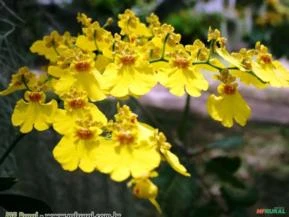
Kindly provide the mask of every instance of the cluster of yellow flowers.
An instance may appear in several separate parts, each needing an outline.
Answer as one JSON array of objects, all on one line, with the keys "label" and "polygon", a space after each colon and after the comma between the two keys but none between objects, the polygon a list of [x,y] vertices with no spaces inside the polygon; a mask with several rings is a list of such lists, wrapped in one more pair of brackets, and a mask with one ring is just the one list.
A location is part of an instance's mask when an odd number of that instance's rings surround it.
[{"label": "cluster of yellow flowers", "polygon": [[259,11],[258,14],[256,21],[256,24],[262,26],[268,25],[271,26],[276,26],[288,21],[289,15],[288,2],[286,6],[286,1],[274,0],[263,0],[262,10]]},{"label": "cluster of yellow flowers", "polygon": [[173,169],[185,176],[190,176],[185,167],[179,162],[179,158],[170,151],[171,146],[166,140],[165,135],[152,127],[138,121],[137,115],[132,112],[128,106],[118,106],[114,120],[107,120],[106,116],[96,107],[95,102],[103,100],[110,96],[118,98],[125,98],[129,96],[141,96],[147,93],[158,83],[169,89],[171,93],[179,97],[186,93],[194,97],[200,96],[202,91],[206,91],[210,85],[202,74],[202,70],[210,71],[220,83],[218,87],[218,95],[209,96],[207,104],[208,112],[213,119],[220,122],[227,127],[232,127],[235,121],[242,126],[246,124],[251,112],[250,108],[238,91],[238,82],[264,89],[269,85],[277,87],[289,86],[289,73],[278,61],[274,60],[266,47],[258,42],[254,49],[243,49],[235,53],[228,52],[226,48],[226,39],[222,37],[218,30],[209,29],[207,45],[199,40],[195,40],[191,45],[180,44],[181,36],[174,32],[174,28],[167,24],[161,24],[157,16],[153,14],[147,17],[147,24],[141,22],[139,18],[130,10],[126,10],[123,14],[119,15],[118,25],[121,32],[113,34],[105,28],[112,22],[110,18],[104,26],[82,14],[77,15],[77,19],[82,25],[82,33],[77,36],[72,36],[67,32],[61,35],[55,31],[41,40],[36,41],[31,47],[31,51],[45,57],[49,62],[46,73],[39,74],[31,72],[27,67],[23,67],[13,76],[8,88],[0,92],[1,96],[20,90],[25,90],[24,98],[18,101],[12,115],[12,122],[14,126],[19,126],[22,133],[28,133],[34,128],[40,131],[47,130],[51,125],[62,137],[53,151],[53,156],[62,166],[64,170],[72,171],[78,168],[87,173],[98,171],[110,175],[111,179],[117,181],[124,181],[130,178],[129,185],[133,188],[133,192],[137,197],[149,199],[159,211],[161,209],[156,201],[158,189],[150,179],[157,176],[156,170],[162,161],[167,161]]}]

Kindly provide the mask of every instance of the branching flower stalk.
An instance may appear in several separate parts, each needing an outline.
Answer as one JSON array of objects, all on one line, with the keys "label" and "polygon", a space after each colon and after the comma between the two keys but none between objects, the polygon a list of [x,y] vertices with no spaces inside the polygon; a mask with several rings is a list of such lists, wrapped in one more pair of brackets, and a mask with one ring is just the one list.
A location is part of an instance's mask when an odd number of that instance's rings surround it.
[{"label": "branching flower stalk", "polygon": [[[54,159],[67,171],[81,170],[86,173],[99,172],[106,174],[113,180],[119,182],[127,181],[134,195],[139,198],[149,200],[160,213],[161,209],[157,201],[158,189],[153,182],[161,163],[165,161],[177,172],[184,176],[191,176],[171,149],[172,145],[168,142],[166,136],[157,125],[153,127],[139,121],[136,114],[126,105],[117,105],[117,112],[112,120],[108,119],[95,104],[112,96],[118,99],[143,96],[159,83],[168,89],[170,93],[178,97],[187,95],[186,105],[179,129],[179,138],[184,140],[188,121],[190,99],[199,96],[210,87],[203,73],[208,70],[219,83],[216,93],[209,96],[207,102],[208,115],[226,127],[231,127],[235,124],[245,126],[251,114],[251,109],[239,91],[238,87],[240,83],[262,89],[269,87],[289,87],[289,72],[278,60],[274,60],[266,46],[257,41],[254,49],[242,49],[237,52],[229,52],[226,47],[226,40],[217,29],[209,29],[207,43],[197,39],[191,44],[181,44],[181,35],[176,33],[171,25],[161,23],[156,15],[150,14],[145,24],[130,9],[118,16],[119,33],[113,33],[104,28],[111,23],[111,20],[102,26],[84,14],[78,14],[77,19],[82,25],[82,32],[75,37],[68,32],[61,34],[55,31],[33,43],[30,49],[32,53],[42,56],[48,60],[47,70],[40,75],[34,73],[27,67],[22,67],[13,75],[7,88],[1,91],[0,95],[5,96],[17,91],[24,91],[23,98],[17,101],[11,118],[12,124],[20,129],[21,135],[11,145],[1,159],[1,163],[21,138],[32,130],[43,131],[52,128],[62,137],[53,150]],[[57,99],[49,98],[45,96],[52,92]]]}]

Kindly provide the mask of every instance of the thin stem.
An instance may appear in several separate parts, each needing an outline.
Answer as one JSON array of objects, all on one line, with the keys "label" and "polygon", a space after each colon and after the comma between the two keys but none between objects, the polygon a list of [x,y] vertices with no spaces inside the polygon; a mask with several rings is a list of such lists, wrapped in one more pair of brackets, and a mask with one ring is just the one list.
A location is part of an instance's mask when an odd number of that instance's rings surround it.
[{"label": "thin stem", "polygon": [[2,164],[9,155],[14,148],[15,148],[18,143],[26,134],[19,134],[17,138],[12,142],[8,148],[1,157],[0,160],[0,165]]},{"label": "thin stem", "polygon": [[53,49],[58,56],[60,56],[60,54],[57,49],[55,44],[53,42],[53,47],[52,45]]},{"label": "thin stem", "polygon": [[94,44],[95,46],[97,51],[99,51],[99,48],[97,44],[96,38],[97,34],[96,36],[97,32],[95,30],[93,34]]},{"label": "thin stem", "polygon": [[160,124],[156,119],[153,114],[150,113],[136,98],[132,97],[131,98],[131,99],[135,105],[137,105],[149,120],[153,125],[162,131],[164,130],[161,128],[163,128]]},{"label": "thin stem", "polygon": [[25,23],[25,21],[20,17],[11,9],[7,6],[3,0],[1,0],[0,3],[2,6],[3,7],[13,16],[17,19],[23,23]]},{"label": "thin stem", "polygon": [[165,37],[162,49],[162,52],[161,59],[164,59],[166,46],[167,42],[169,38],[170,33],[167,33],[167,35]]},{"label": "thin stem", "polygon": [[150,60],[149,63],[154,63],[163,61],[161,62],[167,62],[169,61],[163,58],[159,58],[159,59]]},{"label": "thin stem", "polygon": [[186,127],[187,129],[187,123],[190,110],[190,99],[191,99],[190,95],[187,95],[186,97],[186,101],[183,112],[179,127],[178,128],[178,135],[181,141],[184,143],[184,140],[187,132]]},{"label": "thin stem", "polygon": [[26,79],[24,75],[23,74],[21,78],[23,83],[27,90],[31,90],[30,89],[27,83]]},{"label": "thin stem", "polygon": [[211,56],[214,52],[214,48],[215,42],[214,40],[210,42],[210,45],[209,54],[206,62],[209,63]]},{"label": "thin stem", "polygon": [[153,60],[150,61],[150,63],[153,63],[161,61],[167,62],[169,61],[164,58],[165,56],[165,51],[167,42],[169,38],[170,33],[167,33],[167,35],[165,37],[162,49],[162,53],[160,58]]},{"label": "thin stem", "polygon": [[10,21],[6,19],[0,19],[0,21],[8,24],[11,26],[11,29],[6,32],[5,34],[1,35],[0,36],[1,39],[6,38],[12,33],[14,32],[15,28],[15,24]]},{"label": "thin stem", "polygon": [[191,63],[194,65],[200,65],[201,64],[208,65],[220,71],[225,69],[227,68],[222,68],[217,66],[213,64],[208,61],[199,61]]}]

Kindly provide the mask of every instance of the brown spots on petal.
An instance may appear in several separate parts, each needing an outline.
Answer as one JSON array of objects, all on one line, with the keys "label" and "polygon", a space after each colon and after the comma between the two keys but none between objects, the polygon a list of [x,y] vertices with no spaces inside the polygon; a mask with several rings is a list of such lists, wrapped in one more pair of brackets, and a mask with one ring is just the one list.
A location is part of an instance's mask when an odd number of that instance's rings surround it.
[{"label": "brown spots on petal", "polygon": [[185,58],[176,58],[173,63],[174,66],[182,69],[186,69],[188,68],[190,64],[188,60]]},{"label": "brown spots on petal", "polygon": [[85,61],[79,61],[81,62],[77,62],[75,65],[75,67],[76,71],[81,72],[88,72],[90,70],[91,66],[89,62]]},{"label": "brown spots on petal", "polygon": [[80,98],[75,98],[77,99],[74,99],[70,101],[69,102],[69,106],[73,109],[79,109],[84,108],[86,104],[85,100]]},{"label": "brown spots on petal", "polygon": [[134,55],[125,55],[121,57],[120,60],[123,65],[128,65],[126,66],[133,65],[135,63],[136,59]]},{"label": "brown spots on petal", "polygon": [[39,92],[33,92],[29,93],[28,97],[31,102],[39,102],[42,98],[42,94]]},{"label": "brown spots on petal", "polygon": [[234,95],[236,92],[236,86],[230,84],[226,84],[225,86],[224,84],[224,94],[229,95]]},{"label": "brown spots on petal", "polygon": [[76,132],[77,137],[80,139],[84,140],[88,140],[92,138],[93,136],[94,135],[92,131],[86,128],[81,128],[83,129],[78,129]]}]

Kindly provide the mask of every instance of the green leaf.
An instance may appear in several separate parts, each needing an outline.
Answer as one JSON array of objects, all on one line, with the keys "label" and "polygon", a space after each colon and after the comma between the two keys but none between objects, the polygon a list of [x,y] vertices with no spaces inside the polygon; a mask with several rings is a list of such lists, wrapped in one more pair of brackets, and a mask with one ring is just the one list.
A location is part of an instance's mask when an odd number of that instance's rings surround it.
[{"label": "green leaf", "polygon": [[213,200],[211,200],[205,204],[195,209],[191,210],[191,212],[190,217],[219,217],[221,213],[221,210],[218,204]]},{"label": "green leaf", "polygon": [[17,179],[13,177],[0,177],[0,191],[3,191],[8,189],[12,187],[17,181]]},{"label": "green leaf", "polygon": [[207,172],[215,174],[220,180],[224,182],[229,183],[236,187],[243,188],[244,186],[243,182],[239,181],[234,175],[234,173],[238,170],[241,165],[241,159],[238,157],[234,157],[220,156],[222,157],[217,157],[212,159],[208,162],[206,164],[206,170]]},{"label": "green leaf", "polygon": [[232,186],[228,185],[225,185],[221,187],[221,191],[222,195],[226,201],[228,205],[232,208],[243,206],[245,207],[254,205],[258,199],[258,193],[255,187],[247,187],[240,189],[241,188],[236,188]]},{"label": "green leaf", "polygon": [[241,160],[239,157],[235,157],[219,156],[221,157],[216,157],[210,160],[206,165],[206,170],[209,172],[218,173],[216,174],[221,174],[224,172],[232,174],[234,173],[238,170],[241,165]]},{"label": "green leaf", "polygon": [[193,203],[198,197],[199,191],[197,183],[193,174],[193,169],[194,170],[192,165],[190,165],[191,168],[186,167],[192,175],[191,177],[185,177],[179,174],[174,171],[167,165],[161,168],[160,175],[155,181],[159,188],[159,193],[158,200],[162,209],[162,210],[166,217],[171,217],[188,216],[191,209]]}]

